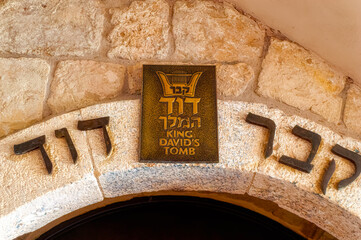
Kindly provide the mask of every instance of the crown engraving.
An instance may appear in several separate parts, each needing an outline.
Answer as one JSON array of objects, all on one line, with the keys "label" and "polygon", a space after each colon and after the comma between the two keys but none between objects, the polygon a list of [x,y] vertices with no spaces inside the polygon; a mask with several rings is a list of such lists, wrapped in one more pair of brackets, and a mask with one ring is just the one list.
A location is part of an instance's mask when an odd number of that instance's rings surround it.
[{"label": "crown engraving", "polygon": [[160,71],[156,71],[156,73],[160,80],[163,88],[163,92],[164,96],[183,96],[194,97],[195,93],[195,89],[198,81],[200,77],[202,74],[202,72],[197,72],[193,74],[188,74],[184,72],[177,71],[170,74],[164,74],[166,73]]}]

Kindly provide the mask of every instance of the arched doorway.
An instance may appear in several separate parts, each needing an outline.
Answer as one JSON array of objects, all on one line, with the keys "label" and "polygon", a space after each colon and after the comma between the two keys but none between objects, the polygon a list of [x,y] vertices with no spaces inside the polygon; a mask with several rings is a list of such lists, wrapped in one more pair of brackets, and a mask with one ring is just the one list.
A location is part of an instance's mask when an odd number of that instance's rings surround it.
[{"label": "arched doorway", "polygon": [[124,202],[116,203],[87,213],[67,221],[53,228],[38,238],[40,240],[65,240],[100,239],[105,240],[110,239],[114,240],[119,239],[195,239],[199,240],[206,239],[283,239],[288,240],[295,239],[305,239],[278,223],[262,215],[241,207],[219,201],[203,198],[179,196],[156,196],[154,197],[147,197],[137,198]]}]

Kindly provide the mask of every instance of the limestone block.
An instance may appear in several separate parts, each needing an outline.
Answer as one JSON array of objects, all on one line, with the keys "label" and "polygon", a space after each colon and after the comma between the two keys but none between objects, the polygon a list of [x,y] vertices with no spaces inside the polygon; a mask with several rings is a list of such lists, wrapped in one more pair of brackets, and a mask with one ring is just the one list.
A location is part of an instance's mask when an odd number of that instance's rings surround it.
[{"label": "limestone block", "polygon": [[170,7],[166,0],[146,0],[144,1],[133,1],[128,7],[111,9],[110,12],[112,15],[111,23],[115,26],[108,37],[112,47],[108,53],[109,58],[121,58],[134,60],[145,59],[164,59],[168,57],[170,50],[170,28],[168,20],[170,12]]},{"label": "limestone block", "polygon": [[[361,194],[361,177],[358,178],[348,186],[342,189],[337,189],[337,185],[340,181],[349,177],[353,174],[355,170],[353,164],[349,161],[331,153],[331,149],[334,145],[338,144],[352,151],[357,151],[361,149],[361,143],[353,139],[337,135],[327,128],[297,116],[286,116],[282,112],[274,110],[265,111],[260,109],[252,113],[271,118],[276,124],[277,128],[274,141],[273,155],[269,158],[261,161],[258,167],[256,176],[248,193],[251,195],[275,202],[284,208],[312,222],[341,239],[359,239],[354,236],[360,236],[361,216],[361,206],[359,201]],[[296,136],[291,133],[292,128],[297,125],[318,134],[322,137],[322,141],[317,153],[312,162],[314,166],[311,173],[305,173],[283,164],[279,163],[279,158],[283,155],[289,156],[305,162],[311,149],[311,143]],[[321,186],[323,176],[332,158],[336,160],[336,169],[327,188],[326,196],[322,193]]]},{"label": "limestone block", "polygon": [[48,63],[44,60],[39,59],[17,58],[0,58],[0,105],[1,109],[0,116],[0,137],[8,134],[12,132],[26,127],[33,123],[42,119],[43,110],[43,106],[50,67]]},{"label": "limestone block", "polygon": [[137,63],[137,64],[129,66],[127,69],[128,77],[128,81],[129,93],[133,94],[137,94],[141,93],[143,76],[143,64],[141,63]]},{"label": "limestone block", "polygon": [[355,85],[352,85],[348,91],[347,95],[345,108],[344,115],[343,119],[347,127],[348,128],[361,136],[361,121],[360,123],[361,115],[361,89]]},{"label": "limestone block", "polygon": [[102,130],[87,131],[96,169],[99,173],[99,181],[106,197],[115,197],[128,194],[166,190],[189,191],[201,191],[224,192],[239,194],[245,193],[251,181],[254,172],[263,153],[259,147],[262,143],[262,137],[263,129],[256,129],[245,123],[237,124],[239,120],[239,109],[234,109],[232,104],[222,103],[218,106],[221,110],[219,121],[221,133],[226,132],[219,137],[220,146],[220,163],[214,164],[191,164],[171,163],[165,164],[139,163],[139,153],[140,100],[132,100],[103,104],[89,107],[81,110],[84,119],[89,119],[110,116],[109,131],[113,146],[113,152],[107,157],[105,147]]},{"label": "limestone block", "polygon": [[264,44],[264,30],[259,27],[255,21],[241,14],[231,5],[227,3],[219,3],[212,1],[177,1],[174,6],[173,25],[173,29],[175,41],[175,59],[182,61],[209,62],[215,61],[224,62],[242,61],[254,67],[258,65]]},{"label": "limestone block", "polygon": [[225,96],[230,97],[237,97],[244,92],[250,82],[254,80],[254,72],[252,68],[248,65],[244,63],[237,63],[239,64],[228,65],[222,64],[218,64],[216,70],[217,68],[217,85],[218,93]]},{"label": "limestone block", "polygon": [[104,18],[99,1],[77,0],[65,0],[61,1],[55,0],[50,0],[46,1],[40,0],[13,0],[5,1],[0,7],[0,52],[5,52],[23,54],[59,56],[67,55],[76,56],[88,55],[94,53],[100,46]]},{"label": "limestone block", "polygon": [[[80,111],[70,113],[59,116],[16,133],[5,138],[0,141],[0,179],[1,183],[0,190],[0,239],[12,239],[25,233],[33,231],[62,216],[77,209],[104,200],[93,173],[93,169],[85,132],[77,130],[77,121],[81,120]],[[53,173],[48,175],[39,149],[20,155],[15,155],[13,146],[35,138],[42,135],[46,135],[45,149],[53,165]],[[78,159],[76,164],[73,163],[65,138],[55,138],[54,130],[67,127],[78,153]]]},{"label": "limestone block", "polygon": [[[357,203],[361,195],[361,190],[360,185],[361,181],[361,177],[356,179],[353,183],[346,187],[338,190],[336,187],[338,182],[351,176],[354,172],[354,167],[351,162],[335,155],[331,153],[331,148],[337,144],[352,151],[357,151],[361,150],[361,143],[351,138],[342,137],[336,134],[327,128],[300,117],[294,116],[289,117],[283,116],[279,117],[269,116],[276,123],[277,127],[274,143],[274,151],[272,156],[260,164],[257,172],[265,175],[291,183],[299,188],[313,193],[318,195],[322,195],[325,199],[346,209],[353,214],[361,217],[361,212],[360,203]],[[298,159],[302,161],[306,160],[311,149],[311,144],[307,141],[296,136],[291,133],[292,129],[296,125],[321,135],[322,141],[315,157],[312,162],[314,166],[311,173],[305,173],[282,164],[278,162],[279,158],[284,155]],[[323,175],[332,159],[336,160],[336,169],[327,188],[326,196],[322,194],[321,185]]]},{"label": "limestone block", "polygon": [[266,97],[270,97],[302,110],[309,110],[322,116],[327,120],[334,123],[339,123],[342,105],[342,100],[339,95],[344,88],[346,77],[332,68],[320,58],[314,54],[293,43],[276,39],[272,39],[267,55],[262,64],[262,70],[259,79],[257,92]]},{"label": "limestone block", "polygon": [[301,190],[291,183],[284,182],[274,178],[260,174],[256,174],[250,192],[250,194],[256,197],[272,201],[278,204],[282,208],[294,213],[305,219],[314,223],[340,240],[357,240],[361,238],[361,225],[359,217],[351,214],[336,205],[332,205],[327,202],[327,199],[322,199],[321,195],[313,194],[309,194],[309,192]]},{"label": "limestone block", "polygon": [[48,104],[53,113],[58,113],[65,112],[91,105],[107,99],[111,99],[119,95],[122,91],[124,83],[125,71],[125,67],[119,64],[95,62],[93,61],[75,61],[70,60],[60,62],[56,68],[54,80],[51,85],[51,89],[48,101]]}]

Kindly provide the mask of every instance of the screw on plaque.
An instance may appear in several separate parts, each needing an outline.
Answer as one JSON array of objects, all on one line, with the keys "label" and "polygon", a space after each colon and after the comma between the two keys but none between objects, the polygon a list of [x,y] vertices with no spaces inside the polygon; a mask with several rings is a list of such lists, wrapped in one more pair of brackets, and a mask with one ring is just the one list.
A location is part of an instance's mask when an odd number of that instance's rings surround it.
[{"label": "screw on plaque", "polygon": [[326,194],[326,190],[329,182],[335,170],[335,165],[336,167],[335,161],[333,158],[329,165],[324,175],[323,175],[321,187],[323,194]]},{"label": "screw on plaque", "polygon": [[24,154],[31,151],[38,149],[40,149],[46,168],[49,174],[51,174],[53,167],[48,155],[45,150],[43,145],[45,144],[45,139],[46,141],[45,135],[39,137],[20,144],[14,145],[14,150],[15,154],[19,155]]},{"label": "screw on plaque", "polygon": [[312,143],[312,148],[308,157],[306,161],[306,162],[293,158],[284,155],[280,158],[279,162],[286,165],[307,173],[310,173],[313,168],[313,166],[311,163],[315,156],[320,145],[321,141],[321,136],[318,134],[300,127],[297,124],[292,130],[293,134],[308,141]]},{"label": "screw on plaque", "polygon": [[275,133],[276,126],[273,120],[257,115],[250,113],[249,112],[246,118],[246,122],[253,124],[254,124],[267,128],[269,131],[269,135],[267,145],[265,151],[265,158],[267,158],[272,155],[273,149],[273,144]]},{"label": "screw on plaque", "polygon": [[72,140],[68,131],[67,128],[63,128],[61,129],[55,130],[55,135],[57,138],[61,138],[64,137],[66,141],[70,152],[74,163],[75,164],[77,160],[78,156],[77,152]]},{"label": "screw on plaque", "polygon": [[103,118],[92,119],[78,122],[78,130],[86,131],[87,130],[91,130],[95,129],[102,128],[105,142],[107,155],[109,155],[112,149],[112,146],[108,132],[106,127],[109,123],[109,117],[101,117]]},{"label": "screw on plaque", "polygon": [[350,161],[354,164],[355,168],[355,173],[350,177],[346,179],[342,180],[338,183],[338,189],[343,188],[350,184],[360,175],[361,171],[361,155],[342,147],[340,145],[336,144],[331,150],[331,152],[346,159]]}]

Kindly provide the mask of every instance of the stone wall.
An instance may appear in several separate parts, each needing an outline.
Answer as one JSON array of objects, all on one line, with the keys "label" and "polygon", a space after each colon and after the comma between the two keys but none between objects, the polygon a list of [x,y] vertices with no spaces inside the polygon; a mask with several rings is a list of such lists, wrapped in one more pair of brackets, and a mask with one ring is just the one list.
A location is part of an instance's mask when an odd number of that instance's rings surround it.
[{"label": "stone wall", "polygon": [[[34,230],[67,213],[96,202],[123,195],[171,189],[187,191],[209,191],[251,195],[270,200],[312,222],[341,239],[359,239],[361,232],[360,177],[346,190],[336,191],[336,182],[352,173],[353,169],[348,161],[337,158],[337,176],[331,179],[331,187],[326,195],[321,194],[320,183],[323,169],[333,157],[329,153],[332,146],[341,142],[352,150],[361,150],[361,144],[351,137],[361,140],[361,88],[350,79],[315,54],[288,40],[275,30],[271,29],[225,2],[156,0],[135,1],[55,0],[6,0],[0,3],[0,101],[2,108],[0,115],[0,142],[1,166],[0,177],[4,184],[0,187],[1,203],[0,236],[9,239]],[[220,164],[202,165],[151,165],[137,163],[139,102],[142,85],[142,64],[209,64],[217,66],[217,81],[220,122]],[[278,164],[282,152],[305,160],[309,146],[292,135],[289,131],[297,124],[315,130],[325,138],[315,164],[321,169],[308,175]],[[245,114],[251,110],[276,121],[280,128],[272,159],[266,162],[260,158],[264,132],[248,127],[244,121]],[[112,116],[110,131],[117,147],[110,160],[104,157],[99,133],[77,133],[75,120],[105,115]],[[38,136],[39,132],[50,135],[47,146],[56,168],[51,176],[44,175],[40,153],[32,153],[24,157],[14,155],[10,147],[22,140]],[[73,166],[67,156],[65,145],[52,135],[54,130],[67,126],[81,153],[81,161]],[[160,173],[164,176],[156,181],[161,182],[173,177],[174,185],[164,182],[157,187],[140,184],[148,182],[138,178],[155,179]],[[251,136],[254,145],[243,147],[244,138]],[[287,146],[289,141],[300,146],[296,151]],[[302,199],[302,208],[295,206],[296,199]],[[74,194],[74,199],[62,199],[68,194]],[[86,185],[89,191],[76,191]],[[322,206],[324,216],[316,212]],[[333,219],[333,210],[339,218]],[[52,199],[52,206],[45,200]],[[337,230],[338,221],[343,222]],[[19,131],[36,123],[33,127]],[[248,154],[244,149],[251,149]]]},{"label": "stone wall", "polygon": [[343,75],[313,53],[290,41],[248,16],[243,14],[227,3],[218,3],[210,1],[138,1],[130,2],[109,0],[99,1],[35,1],[12,0],[3,2],[0,9],[0,55],[1,95],[0,136],[4,136],[54,115],[60,114],[101,102],[123,98],[139,97],[141,86],[142,63],[203,64],[217,64],[219,98],[258,102],[277,107],[289,113],[306,117],[333,128],[338,132],[360,138],[361,132],[357,118],[361,114],[360,101],[355,101],[360,95],[359,88]]}]

